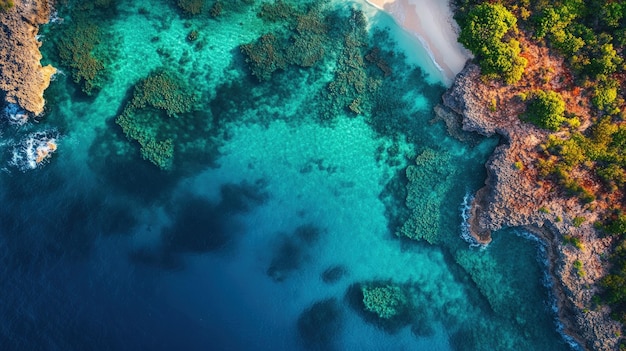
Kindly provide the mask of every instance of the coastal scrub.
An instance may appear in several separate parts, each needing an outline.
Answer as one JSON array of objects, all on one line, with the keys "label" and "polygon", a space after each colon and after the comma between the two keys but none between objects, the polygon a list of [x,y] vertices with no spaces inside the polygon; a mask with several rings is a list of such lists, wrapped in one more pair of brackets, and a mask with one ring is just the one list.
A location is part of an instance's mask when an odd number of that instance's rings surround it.
[{"label": "coastal scrub", "polygon": [[14,3],[13,0],[0,0],[0,12],[8,11],[10,9],[14,7]]}]

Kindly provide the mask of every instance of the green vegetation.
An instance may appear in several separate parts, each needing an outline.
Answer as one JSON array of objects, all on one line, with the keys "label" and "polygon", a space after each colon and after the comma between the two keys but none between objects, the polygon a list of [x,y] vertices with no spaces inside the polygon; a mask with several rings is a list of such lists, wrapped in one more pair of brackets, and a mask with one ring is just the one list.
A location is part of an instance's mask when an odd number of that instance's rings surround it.
[{"label": "green vegetation", "polygon": [[594,87],[592,101],[596,107],[600,110],[605,112],[609,114],[615,115],[620,112],[619,105],[623,104],[623,99],[619,98],[618,97],[619,82],[614,79],[606,79]]},{"label": "green vegetation", "polygon": [[[567,195],[577,197],[590,208],[600,208],[604,217],[596,227],[617,238],[617,246],[611,258],[612,270],[602,283],[605,288],[604,300],[615,311],[614,317],[626,323],[626,214],[626,117],[624,55],[626,44],[626,5],[624,1],[602,0],[532,0],[516,1],[456,0],[456,16],[461,27],[461,42],[475,53],[477,62],[488,76],[501,76],[492,63],[498,60],[506,61],[506,51],[499,48],[514,40],[535,42],[531,45],[546,46],[563,57],[570,70],[552,81],[552,88],[527,94],[527,85],[517,93],[521,101],[527,101],[526,119],[542,128],[560,133],[551,135],[542,144],[542,155],[535,164],[541,177],[558,184]],[[565,237],[565,241],[579,247],[579,239]],[[573,226],[582,225],[584,218],[573,218]],[[537,79],[537,83],[529,82],[532,90],[534,84],[548,84]],[[583,275],[582,266],[576,269]]]},{"label": "green vegetation", "polygon": [[550,136],[544,146],[547,158],[539,161],[539,167],[544,176],[553,175],[560,184],[572,195],[579,195],[584,202],[590,202],[594,200],[595,196],[590,190],[582,185],[584,179],[576,179],[573,175],[578,173],[578,169],[589,169],[597,176],[599,181],[604,185],[607,192],[615,192],[623,188],[626,181],[626,155],[623,150],[626,145],[626,125],[614,122],[612,118],[607,116],[601,119],[584,133],[576,132],[570,134],[569,138],[565,139],[554,136]]},{"label": "green vegetation", "polygon": [[13,0],[0,0],[0,12],[8,11],[10,9],[14,7],[14,3]]},{"label": "green vegetation", "polygon": [[576,227],[580,227],[586,220],[586,218],[584,217],[575,217],[573,220],[573,226]]},{"label": "green vegetation", "polygon": [[610,273],[602,279],[601,285],[605,290],[602,296],[604,302],[608,303],[611,307],[612,313],[612,317],[622,323],[626,323],[626,241],[621,241],[614,251],[612,259],[613,266]]},{"label": "green vegetation", "polygon": [[580,238],[574,236],[568,235],[564,235],[563,240],[564,244],[570,244],[580,250],[584,250],[584,246],[581,241]]},{"label": "green vegetation", "polygon": [[580,260],[576,260],[573,264],[574,269],[577,275],[582,278],[583,277],[587,274],[586,273],[584,270],[582,262]]},{"label": "green vegetation", "polygon": [[525,118],[539,127],[553,131],[557,131],[566,120],[565,113],[565,103],[559,93],[552,91],[546,91],[539,90],[532,92],[529,96]]},{"label": "green vegetation", "polygon": [[173,140],[176,136],[175,130],[168,122],[182,119],[182,115],[193,110],[195,97],[186,87],[183,82],[171,73],[166,71],[156,71],[136,84],[133,93],[133,97],[125,107],[121,115],[116,118],[116,123],[120,125],[125,135],[130,139],[139,142],[142,157],[156,165],[161,169],[168,170],[172,168],[174,155],[174,147]]},{"label": "green vegetation", "polygon": [[519,41],[507,35],[517,30],[517,18],[501,4],[483,3],[474,7],[463,17],[459,18],[461,29],[459,40],[462,44],[474,53],[484,75],[494,78],[502,78],[506,83],[511,84],[518,82],[521,78],[528,61],[520,56],[521,50]]},{"label": "green vegetation", "polygon": [[366,310],[377,315],[379,318],[386,319],[390,319],[396,317],[402,313],[408,303],[407,297],[400,286],[390,285],[365,285],[361,287],[362,295],[363,293],[363,303]]}]

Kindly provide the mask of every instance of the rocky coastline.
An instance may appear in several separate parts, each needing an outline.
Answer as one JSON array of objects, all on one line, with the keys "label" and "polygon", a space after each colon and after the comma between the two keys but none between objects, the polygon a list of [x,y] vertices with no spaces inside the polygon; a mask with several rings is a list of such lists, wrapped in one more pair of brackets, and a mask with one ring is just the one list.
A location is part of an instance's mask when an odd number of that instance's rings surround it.
[{"label": "rocky coastline", "polygon": [[41,44],[37,37],[39,26],[49,22],[53,6],[53,0],[14,0],[15,6],[0,14],[0,95],[7,104],[13,104],[35,116],[43,114],[45,103],[43,96],[44,90],[49,86],[51,77],[57,70],[50,65],[42,66],[40,62],[42,56],[39,50]]},{"label": "rocky coastline", "polygon": [[[593,298],[598,291],[598,281],[605,275],[607,267],[607,253],[612,243],[610,237],[602,237],[593,226],[598,215],[587,206],[583,206],[577,200],[564,195],[547,182],[539,181],[533,161],[539,156],[539,146],[549,133],[522,121],[518,117],[524,108],[518,94],[528,87],[508,86],[496,81],[488,81],[482,78],[478,66],[470,62],[457,77],[450,89],[444,94],[442,103],[435,110],[439,118],[445,121],[451,135],[463,140],[471,138],[471,133],[478,133],[485,136],[499,135],[502,140],[486,164],[487,174],[485,186],[478,191],[471,206],[470,233],[478,243],[489,244],[493,232],[506,227],[521,227],[534,234],[545,243],[553,292],[557,302],[558,314],[564,333],[586,350],[616,350],[620,339],[621,325],[610,318],[610,309],[605,306],[595,306]],[[580,247],[576,247],[565,240],[566,236],[580,237]],[[582,224],[576,224],[575,217],[586,218]],[[532,68],[528,73],[528,81],[532,80]]]}]

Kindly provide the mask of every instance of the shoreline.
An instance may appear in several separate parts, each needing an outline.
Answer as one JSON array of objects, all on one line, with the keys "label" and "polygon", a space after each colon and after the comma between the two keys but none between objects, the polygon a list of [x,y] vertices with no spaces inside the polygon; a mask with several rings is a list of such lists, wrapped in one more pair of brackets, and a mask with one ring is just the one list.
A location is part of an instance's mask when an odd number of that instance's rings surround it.
[{"label": "shoreline", "polygon": [[576,350],[580,349],[584,349],[585,342],[576,330],[576,326],[567,318],[566,314],[576,310],[575,308],[566,297],[565,287],[560,283],[558,275],[556,271],[558,258],[558,246],[555,242],[559,234],[556,230],[549,228],[536,225],[528,225],[520,227],[540,241],[545,249],[545,253],[547,262],[546,269],[546,273],[549,278],[551,283],[549,288],[556,305],[556,309],[555,314],[559,324],[557,328],[559,332],[567,343],[575,342],[577,347]]},{"label": "shoreline", "polygon": [[418,39],[430,57],[435,66],[442,72],[446,85],[450,86],[458,73],[462,70],[468,60],[472,57],[470,52],[457,42],[458,30],[449,1],[427,0],[365,0],[368,4],[389,14],[400,27]]},{"label": "shoreline", "polygon": [[36,1],[14,0],[15,5],[5,12],[0,13],[0,63],[0,90],[4,95],[5,103],[15,105],[35,116],[44,114],[45,102],[43,94],[50,84],[51,78],[56,71],[52,65],[41,66],[42,55],[39,50],[42,43],[38,41],[37,37],[39,26],[48,23],[53,9],[53,0],[40,0]]},{"label": "shoreline", "polygon": [[[469,209],[468,232],[479,244],[488,244],[491,240],[491,233],[503,228],[523,228],[545,242],[548,259],[548,273],[554,282],[552,289],[558,308],[556,312],[562,327],[561,331],[579,344],[582,350],[610,351],[615,349],[619,343],[621,326],[610,318],[610,309],[606,306],[593,307],[593,298],[598,292],[598,283],[605,274],[607,267],[601,261],[611,246],[611,238],[600,237],[593,226],[597,214],[586,210],[577,199],[567,198],[552,190],[551,185],[546,182],[537,182],[537,170],[534,162],[539,143],[547,138],[548,132],[523,122],[517,117],[524,105],[515,99],[517,88],[505,85],[498,81],[485,81],[480,78],[480,68],[470,62],[457,77],[451,88],[444,94],[441,105],[435,108],[438,117],[446,122],[449,134],[458,138],[474,132],[487,137],[497,135],[502,139],[485,165],[487,172],[484,186],[477,191]],[[550,58],[548,64],[556,70],[563,70],[563,62],[556,57],[551,57],[545,48],[527,46],[529,56]],[[528,68],[528,77],[540,71],[545,62],[534,59],[535,65]],[[582,245],[576,248],[565,240],[565,235],[579,238]],[[578,216],[585,216],[585,224],[576,226],[573,219]],[[492,108],[484,101],[495,101],[497,108]]]}]

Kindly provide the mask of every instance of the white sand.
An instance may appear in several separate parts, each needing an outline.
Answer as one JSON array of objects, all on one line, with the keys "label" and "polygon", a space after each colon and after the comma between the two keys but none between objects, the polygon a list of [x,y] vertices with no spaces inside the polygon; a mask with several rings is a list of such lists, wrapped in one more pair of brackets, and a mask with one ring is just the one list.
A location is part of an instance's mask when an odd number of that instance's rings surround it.
[{"label": "white sand", "polygon": [[409,32],[418,37],[429,52],[434,62],[443,73],[449,85],[457,74],[461,71],[466,61],[471,57],[471,53],[457,42],[458,28],[449,5],[449,0],[366,0],[370,4],[391,14],[399,25]]}]

